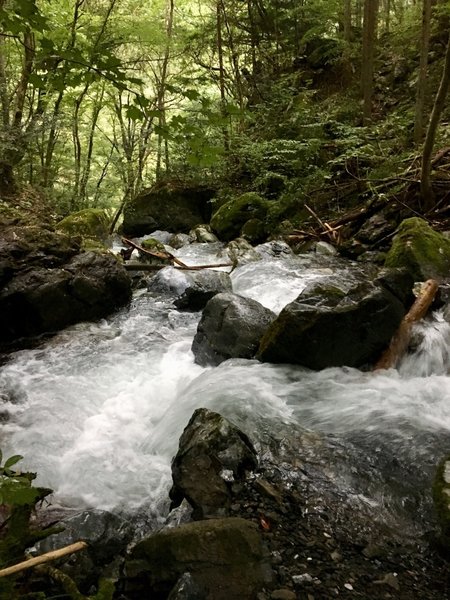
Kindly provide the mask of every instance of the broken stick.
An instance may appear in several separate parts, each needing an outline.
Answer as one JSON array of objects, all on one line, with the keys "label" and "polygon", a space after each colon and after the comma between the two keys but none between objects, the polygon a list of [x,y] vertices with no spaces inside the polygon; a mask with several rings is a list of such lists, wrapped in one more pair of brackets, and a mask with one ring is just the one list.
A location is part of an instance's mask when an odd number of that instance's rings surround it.
[{"label": "broken stick", "polygon": [[57,550],[49,552],[39,556],[30,558],[15,565],[0,570],[0,577],[2,577],[18,573],[33,567],[53,561],[70,554],[86,549],[88,545],[85,541],[80,541]]},{"label": "broken stick", "polygon": [[403,319],[396,333],[393,337],[389,346],[384,352],[376,364],[373,370],[395,368],[399,361],[406,351],[409,343],[413,324],[423,318],[427,313],[434,299],[439,287],[438,282],[430,278],[423,285],[421,291],[409,311]]}]

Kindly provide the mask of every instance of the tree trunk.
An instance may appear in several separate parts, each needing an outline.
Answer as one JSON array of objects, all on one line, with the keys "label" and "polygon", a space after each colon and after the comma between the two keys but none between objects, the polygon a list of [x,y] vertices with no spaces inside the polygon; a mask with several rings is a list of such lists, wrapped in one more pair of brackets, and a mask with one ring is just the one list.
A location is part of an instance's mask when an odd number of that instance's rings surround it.
[{"label": "tree trunk", "polygon": [[431,183],[431,169],[432,155],[437,129],[445,104],[446,97],[450,83],[450,37],[449,37],[446,50],[444,66],[439,88],[435,100],[427,130],[422,155],[421,181],[420,188],[421,195],[424,205],[424,209],[428,211],[434,207],[435,201]]},{"label": "tree trunk", "polygon": [[[166,125],[165,102],[166,85],[170,56],[173,27],[174,5],[174,0],[167,0],[166,15],[166,33],[167,39],[161,71],[157,104],[159,112],[159,125],[162,130]],[[157,179],[161,177],[162,171],[163,146],[164,146],[165,170],[167,173],[169,165],[168,166],[169,157],[167,140],[162,137],[161,132],[158,137],[156,175]]]},{"label": "tree trunk", "polygon": [[363,40],[361,78],[361,82],[363,101],[363,124],[366,125],[371,121],[372,115],[373,80],[374,66],[374,56],[379,0],[365,0],[364,7]]},{"label": "tree trunk", "polygon": [[352,0],[344,0],[343,24],[344,39],[348,44],[351,40],[351,36],[352,14]]},{"label": "tree trunk", "polygon": [[420,57],[419,76],[417,84],[414,132],[414,141],[416,145],[422,144],[423,136],[423,129],[424,109],[426,90],[426,86],[428,70],[428,57],[431,23],[431,0],[423,0],[421,37],[420,50]]},{"label": "tree trunk", "polygon": [[[217,47],[219,63],[219,81],[221,104],[221,108],[222,116],[225,120],[227,116],[226,109],[225,77],[223,54],[222,29],[222,7],[221,0],[217,0],[216,7],[216,21],[217,43]],[[225,124],[222,129],[223,133],[223,139],[225,152],[228,153],[229,149],[229,138],[227,126]]]}]

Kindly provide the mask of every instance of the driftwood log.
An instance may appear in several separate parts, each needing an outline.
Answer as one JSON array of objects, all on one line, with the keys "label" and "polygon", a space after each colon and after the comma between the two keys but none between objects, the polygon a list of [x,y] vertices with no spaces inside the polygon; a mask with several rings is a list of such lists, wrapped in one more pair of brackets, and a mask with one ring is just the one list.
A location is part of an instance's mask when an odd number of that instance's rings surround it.
[{"label": "driftwood log", "polygon": [[438,291],[439,285],[437,281],[430,279],[425,282],[417,298],[408,312],[403,319],[389,346],[375,365],[374,370],[388,369],[396,367],[399,361],[406,351],[409,343],[413,324],[423,318],[427,313]]}]

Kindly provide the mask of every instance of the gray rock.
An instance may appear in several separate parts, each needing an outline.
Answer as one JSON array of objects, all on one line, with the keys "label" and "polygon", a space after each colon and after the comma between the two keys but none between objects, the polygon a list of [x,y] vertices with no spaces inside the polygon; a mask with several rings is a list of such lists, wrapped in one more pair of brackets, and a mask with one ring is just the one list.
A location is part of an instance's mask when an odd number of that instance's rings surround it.
[{"label": "gray rock", "polygon": [[145,597],[166,597],[184,574],[189,572],[191,581],[196,585],[196,593],[206,600],[215,600],[246,599],[255,597],[257,592],[272,580],[272,574],[257,526],[253,523],[239,518],[228,518],[224,519],[212,519],[183,525],[178,528],[157,533],[137,544],[131,552],[130,558],[125,565],[126,578],[125,593],[130,600],[141,600]]},{"label": "gray rock", "polygon": [[324,241],[320,241],[315,244],[314,249],[317,255],[318,254],[324,256],[333,256],[337,254],[338,253],[335,247],[328,243]]},{"label": "gray rock", "polygon": [[211,227],[208,225],[199,225],[189,232],[190,236],[194,237],[195,240],[200,243],[215,243],[219,241],[216,235],[212,231]]},{"label": "gray rock", "polygon": [[114,562],[118,555],[125,553],[126,548],[132,537],[132,528],[130,524],[119,516],[106,511],[92,509],[77,514],[64,519],[57,524],[65,528],[62,532],[52,535],[38,543],[35,547],[38,555],[61,548],[79,541],[88,541],[88,548],[84,551],[68,556],[59,567],[80,585],[86,588],[97,584],[99,576],[104,573],[105,566],[109,565]]},{"label": "gray rock", "polygon": [[204,593],[196,583],[190,573],[186,571],[179,579],[169,595],[167,600],[205,600],[206,597]]},{"label": "gray rock", "polygon": [[255,468],[257,464],[256,452],[247,436],[221,415],[206,409],[197,409],[180,438],[179,449],[172,463],[173,486],[170,492],[172,507],[179,506],[185,497],[193,508],[193,518],[197,519],[214,516],[224,516],[228,513],[232,498],[231,489],[231,482],[243,479],[247,471]]},{"label": "gray rock", "polygon": [[375,362],[382,351],[389,343],[407,309],[400,299],[379,282],[361,281],[348,289],[338,280],[331,277],[329,281],[309,285],[298,297],[295,301],[287,305],[269,328],[261,341],[257,357],[264,362],[280,362],[298,364],[317,370],[333,366],[346,366],[359,367]]},{"label": "gray rock", "polygon": [[179,249],[194,242],[195,238],[189,234],[179,233],[172,236],[169,241],[170,246],[175,249]]},{"label": "gray rock", "polygon": [[188,286],[189,284],[189,279],[186,271],[179,270],[171,266],[167,266],[157,272],[152,278],[148,280],[147,287],[148,291],[160,294],[169,294],[177,297],[182,295]]},{"label": "gray rock", "polygon": [[292,250],[289,245],[285,242],[280,240],[272,240],[274,241],[267,242],[256,247],[255,249],[258,254],[264,258],[284,258],[290,256],[294,254]]},{"label": "gray rock", "polygon": [[239,265],[261,260],[261,256],[253,247],[248,241],[243,238],[237,238],[227,244],[227,253],[230,259],[234,265]]},{"label": "gray rock", "polygon": [[192,350],[197,363],[204,366],[209,364],[217,365],[229,358],[252,358],[257,350],[260,339],[270,324],[275,318],[275,314],[256,301],[231,293],[222,293],[215,296],[208,302],[203,311],[192,346]]},{"label": "gray rock", "polygon": [[205,307],[208,301],[217,294],[223,292],[231,292],[232,288],[231,278],[228,273],[211,270],[204,270],[200,271],[194,271],[186,272],[187,285],[184,291],[179,298],[175,301],[175,305],[179,308],[194,310],[199,310]]}]

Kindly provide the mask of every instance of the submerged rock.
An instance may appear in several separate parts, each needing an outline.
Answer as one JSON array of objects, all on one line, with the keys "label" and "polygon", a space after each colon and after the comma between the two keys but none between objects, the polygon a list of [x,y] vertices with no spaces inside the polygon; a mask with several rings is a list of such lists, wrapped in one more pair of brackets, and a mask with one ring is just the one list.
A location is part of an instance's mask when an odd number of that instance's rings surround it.
[{"label": "submerged rock", "polygon": [[246,239],[242,238],[237,238],[228,244],[226,250],[228,255],[230,259],[234,265],[239,265],[260,260],[261,256]]},{"label": "submerged rock", "polygon": [[310,284],[294,301],[287,305],[268,329],[261,341],[257,357],[265,362],[300,364],[309,368],[318,370],[334,366],[345,366],[361,367],[376,361],[382,351],[389,343],[406,311],[399,292],[395,296],[393,280],[389,290],[378,282],[362,281],[349,287],[344,282],[331,278],[327,281]]},{"label": "submerged rock", "polygon": [[245,478],[246,471],[253,469],[257,466],[256,452],[247,436],[221,415],[203,408],[196,410],[180,438],[179,449],[172,463],[173,486],[170,492],[173,507],[179,506],[185,497],[193,508],[193,519],[199,519],[214,516],[223,516],[228,513],[231,502],[231,484],[235,481]]},{"label": "submerged rock", "polygon": [[136,197],[126,204],[124,210],[123,231],[126,236],[141,236],[158,229],[169,230],[175,233],[187,233],[198,224],[208,221],[211,214],[210,201],[214,194],[213,190],[198,185],[182,186],[174,182],[164,182],[142,192]]},{"label": "submerged rock", "polygon": [[412,274],[416,281],[420,281],[430,278],[444,278],[449,276],[450,270],[450,239],[432,229],[426,221],[417,217],[413,217],[405,220],[401,223],[385,262],[386,267],[404,267]]},{"label": "submerged rock", "polygon": [[201,365],[217,365],[230,358],[252,358],[257,350],[259,342],[269,325],[275,318],[275,314],[254,300],[230,293],[220,293],[212,298],[204,308],[192,346],[196,362]]},{"label": "submerged rock", "polygon": [[240,518],[228,518],[224,519],[212,519],[183,525],[178,528],[157,533],[139,543],[134,547],[126,564],[126,596],[132,600],[142,600],[144,595],[159,598],[166,597],[182,576],[190,575],[190,582],[201,599],[208,600],[255,599],[259,590],[272,579],[272,575],[260,534],[255,524]]}]

